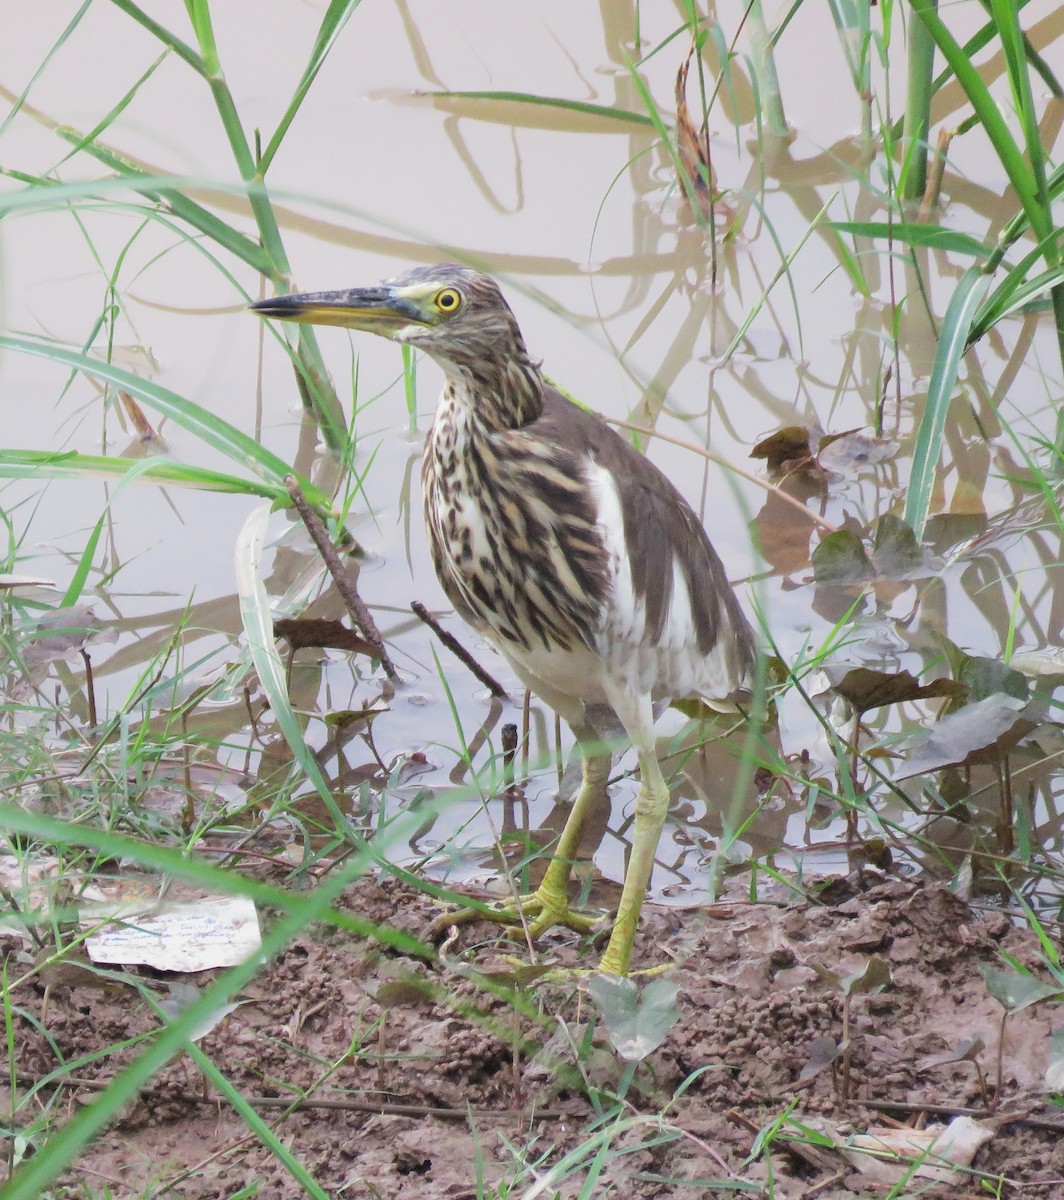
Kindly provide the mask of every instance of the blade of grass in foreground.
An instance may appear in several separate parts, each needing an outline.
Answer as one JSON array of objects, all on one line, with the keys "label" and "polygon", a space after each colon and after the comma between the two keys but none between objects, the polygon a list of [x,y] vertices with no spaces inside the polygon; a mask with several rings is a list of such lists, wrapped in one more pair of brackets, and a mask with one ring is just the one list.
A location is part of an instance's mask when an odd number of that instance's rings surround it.
[{"label": "blade of grass in foreground", "polygon": [[278,725],[306,777],[314,786],[335,823],[336,832],[346,840],[355,837],[347,819],[341,812],[329,786],[314,756],[307,747],[300,724],[289,699],[284,666],[276,648],[268,597],[262,581],[261,562],[266,529],[272,506],[260,505],[248,516],[237,543],[235,559],[241,614],[253,663]]},{"label": "blade of grass in foreground", "polygon": [[121,457],[84,455],[77,452],[58,452],[16,449],[0,450],[0,478],[17,479],[96,479],[119,480],[128,475],[134,466],[139,467],[137,478],[159,486],[180,486],[206,491],[255,496],[287,503],[288,495],[284,487],[185,464],[160,456],[139,460]]},{"label": "blade of grass in foreground", "polygon": [[[9,336],[0,336],[0,350],[7,349],[40,357],[101,380],[129,393],[156,411],[161,412],[190,433],[220,453],[237,462],[267,482],[283,485],[283,477],[294,472],[288,464],[224,419],[170,390],[107,362],[47,342]],[[312,504],[329,506],[329,500],[319,488],[300,477],[301,486]]]},{"label": "blade of grass in foreground", "polygon": [[905,518],[919,539],[923,534],[928,515],[946,419],[972,323],[990,283],[990,277],[977,267],[971,267],[962,276],[952,297],[943,322],[924,408],[915,439],[912,470],[906,495]]},{"label": "blade of grass in foreground", "polygon": [[159,1033],[152,1043],[100,1093],[55,1133],[16,1171],[3,1190],[3,1200],[39,1200],[48,1186],[75,1160],[79,1152],[117,1116],[122,1107],[134,1100],[142,1088],[189,1042],[197,1030],[234,997],[251,980],[265,962],[280,952],[297,934],[327,914],[349,884],[370,867],[371,851],[365,847],[341,868],[332,872],[308,895],[294,900],[288,912],[283,914],[263,938],[259,953],[244,963],[230,969],[203,990],[202,995]]}]

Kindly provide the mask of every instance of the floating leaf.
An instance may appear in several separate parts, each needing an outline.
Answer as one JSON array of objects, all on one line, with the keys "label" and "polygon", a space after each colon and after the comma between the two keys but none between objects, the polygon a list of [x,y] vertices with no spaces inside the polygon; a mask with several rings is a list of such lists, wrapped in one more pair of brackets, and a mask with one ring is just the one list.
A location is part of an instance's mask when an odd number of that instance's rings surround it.
[{"label": "floating leaf", "polygon": [[815,581],[819,584],[859,584],[868,582],[874,579],[876,572],[858,536],[850,530],[837,530],[825,536],[813,551],[811,557]]},{"label": "floating leaf", "polygon": [[590,992],[605,1025],[611,1044],[620,1056],[631,1063],[641,1061],[663,1043],[669,1032],[680,1019],[676,1002],[678,986],[666,979],[656,979],[647,984],[640,996],[634,982],[627,978],[597,974],[590,984]]},{"label": "floating leaf", "polygon": [[1038,725],[1023,714],[1027,706],[1020,700],[1002,693],[997,693],[945,716],[927,734],[923,744],[914,749],[894,778],[900,780],[927,773],[949,766],[974,765],[978,761],[995,762]]},{"label": "floating leaf", "polygon": [[973,702],[987,698],[996,693],[1003,693],[1026,703],[1030,697],[1030,686],[1025,676],[999,659],[980,657],[970,657],[965,662],[958,677],[970,688],[970,698]]},{"label": "floating leaf", "polygon": [[861,714],[882,706],[935,697],[965,695],[967,690],[964,685],[948,679],[936,679],[922,685],[908,670],[889,673],[863,667],[850,668],[842,665],[827,665],[823,669],[834,690],[845,699]]},{"label": "floating leaf", "polygon": [[1040,677],[1064,677],[1064,647],[1053,646],[1039,650],[1016,653],[1012,655],[1010,662],[1012,668],[1029,676]]},{"label": "floating leaf", "polygon": [[874,541],[874,559],[880,574],[890,579],[904,579],[927,574],[931,569],[927,556],[910,525],[902,519],[887,512],[877,522]]},{"label": "floating leaf", "polygon": [[897,443],[884,439],[873,438],[856,430],[844,433],[824,436],[816,460],[824,469],[841,474],[851,473],[857,469],[888,460],[897,453]]},{"label": "floating leaf", "polygon": [[812,439],[815,433],[807,426],[789,426],[782,428],[756,444],[750,452],[749,458],[765,460],[770,471],[776,472],[786,467],[793,468],[802,465],[813,465]]},{"label": "floating leaf", "polygon": [[273,625],[275,636],[284,638],[293,649],[308,647],[330,648],[364,654],[370,657],[376,657],[378,652],[369,642],[336,620],[303,617],[274,619]]},{"label": "floating leaf", "polygon": [[1064,998],[1064,990],[1060,983],[1048,983],[1031,974],[1022,973],[1012,969],[1004,969],[981,963],[979,967],[989,994],[1009,1012],[1016,1012],[1048,998]]}]

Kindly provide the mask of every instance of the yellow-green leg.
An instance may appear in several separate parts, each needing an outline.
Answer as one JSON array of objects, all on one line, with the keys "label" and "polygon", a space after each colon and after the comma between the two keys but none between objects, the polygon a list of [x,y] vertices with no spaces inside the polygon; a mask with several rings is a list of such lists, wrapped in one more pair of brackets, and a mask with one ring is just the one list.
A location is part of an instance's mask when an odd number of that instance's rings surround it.
[{"label": "yellow-green leg", "polygon": [[624,976],[628,970],[642,906],[650,883],[658,844],[670,801],[670,794],[656,755],[651,698],[614,693],[610,698],[638,753],[641,785],[636,802],[632,850],[625,876],[622,894],[608,944],[599,966],[599,972]]},{"label": "yellow-green leg", "polygon": [[534,892],[501,902],[489,914],[481,910],[466,909],[440,916],[429,927],[430,934],[442,933],[450,924],[478,920],[494,920],[502,923],[526,926],[530,938],[534,939],[555,925],[561,925],[585,934],[599,921],[599,917],[573,912],[568,902],[568,885],[571,869],[579,851],[583,827],[590,812],[602,803],[611,764],[611,756],[596,731],[584,721],[570,720],[578,740],[582,757],[582,782],[541,883]]},{"label": "yellow-green leg", "polygon": [[599,919],[572,912],[568,899],[568,885],[571,869],[580,846],[582,830],[588,814],[601,801],[608,777],[611,760],[609,753],[605,753],[588,738],[579,735],[582,757],[582,783],[541,883],[535,892],[520,898],[518,905],[509,907],[515,918],[518,906],[528,924],[529,937],[535,938],[554,925],[562,925],[586,933]]},{"label": "yellow-green leg", "polygon": [[640,755],[641,788],[636,801],[632,850],[625,876],[622,893],[608,944],[599,965],[599,972],[623,976],[627,973],[642,906],[651,880],[656,852],[670,800],[670,793],[653,752]]}]

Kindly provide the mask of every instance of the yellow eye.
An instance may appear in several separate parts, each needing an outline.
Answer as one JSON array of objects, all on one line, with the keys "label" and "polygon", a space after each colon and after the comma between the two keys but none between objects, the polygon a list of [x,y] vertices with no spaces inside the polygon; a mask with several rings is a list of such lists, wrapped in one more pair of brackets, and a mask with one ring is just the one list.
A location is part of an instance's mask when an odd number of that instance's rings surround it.
[{"label": "yellow eye", "polygon": [[455,288],[446,288],[437,293],[434,299],[435,306],[440,313],[448,315],[458,311],[462,303],[462,296]]}]

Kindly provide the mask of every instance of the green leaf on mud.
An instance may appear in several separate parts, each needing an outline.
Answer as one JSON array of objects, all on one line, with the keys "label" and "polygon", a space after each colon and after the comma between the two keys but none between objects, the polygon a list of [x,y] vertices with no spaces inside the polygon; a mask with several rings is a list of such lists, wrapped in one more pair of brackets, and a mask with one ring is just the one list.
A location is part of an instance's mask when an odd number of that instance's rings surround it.
[{"label": "green leaf on mud", "polygon": [[840,985],[843,995],[875,993],[890,985],[891,979],[889,966],[885,960],[876,956],[869,958],[861,970],[840,979]]},{"label": "green leaf on mud", "polygon": [[1064,1026],[1053,1032],[1050,1042],[1048,1063],[1045,1074],[1045,1084],[1047,1091],[1058,1092],[1064,1091]]},{"label": "green leaf on mud", "polygon": [[616,976],[596,975],[590,985],[590,992],[602,1019],[611,1043],[618,1054],[628,1062],[640,1062],[663,1043],[669,1032],[680,1019],[676,1002],[678,986],[667,979],[656,979],[647,984],[640,995],[636,984],[630,979]]},{"label": "green leaf on mud", "polygon": [[1006,970],[987,964],[980,964],[979,968],[989,993],[996,1000],[1009,1012],[1016,1012],[1048,998],[1064,998],[1064,991],[1059,983],[1048,983],[1030,974],[1026,974],[1010,969]]}]

